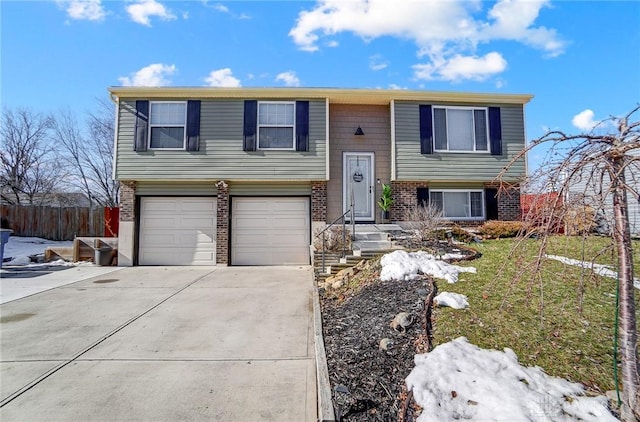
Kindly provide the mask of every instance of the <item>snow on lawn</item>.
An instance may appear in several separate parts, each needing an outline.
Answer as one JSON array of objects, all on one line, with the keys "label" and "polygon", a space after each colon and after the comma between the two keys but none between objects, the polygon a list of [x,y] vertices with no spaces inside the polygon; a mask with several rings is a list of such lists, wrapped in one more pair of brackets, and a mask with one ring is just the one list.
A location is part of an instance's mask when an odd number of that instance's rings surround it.
[{"label": "snow on lawn", "polygon": [[481,421],[617,421],[607,409],[607,400],[605,396],[585,397],[582,385],[559,378],[548,376],[540,367],[524,367],[519,364],[516,354],[510,349],[499,351],[482,349],[469,343],[464,336],[438,346],[431,353],[415,355],[415,367],[406,379],[407,388],[412,391],[416,402],[424,409],[418,421],[446,421],[459,419]]},{"label": "snow on lawn", "polygon": [[[561,256],[551,255],[545,255],[546,258],[558,261],[568,265],[581,267],[586,269],[590,269],[597,274],[604,277],[612,278],[616,279],[618,275],[616,271],[611,270],[608,266],[594,263],[577,260]],[[634,287],[640,290],[640,279],[634,278]]]},{"label": "snow on lawn", "polygon": [[384,255],[381,260],[382,269],[380,275],[381,281],[398,280],[409,280],[417,278],[420,273],[443,279],[451,283],[455,283],[458,281],[459,273],[466,272],[476,273],[475,267],[465,267],[449,264],[439,259],[446,259],[455,257],[447,254],[438,258],[423,251],[413,252],[408,252],[400,250]]},{"label": "snow on lawn", "polygon": [[[36,237],[25,237],[11,236],[4,248],[4,258],[13,258],[8,262],[6,262],[2,265],[28,265],[32,263],[28,257],[32,255],[43,254],[47,247],[73,247],[73,241],[56,241],[48,240]],[[47,264],[50,265],[56,265],[56,263],[62,265],[65,261],[60,260],[53,262]]]},{"label": "snow on lawn", "polygon": [[454,309],[464,309],[469,307],[468,298],[467,296],[461,294],[449,292],[440,292],[434,299],[434,303],[438,306],[445,306],[450,307]]}]

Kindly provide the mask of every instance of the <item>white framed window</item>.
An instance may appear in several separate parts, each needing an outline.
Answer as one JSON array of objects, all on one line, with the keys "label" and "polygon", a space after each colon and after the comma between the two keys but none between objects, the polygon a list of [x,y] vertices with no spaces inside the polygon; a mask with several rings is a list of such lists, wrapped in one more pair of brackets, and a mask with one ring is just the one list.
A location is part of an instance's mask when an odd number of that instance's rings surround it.
[{"label": "white framed window", "polygon": [[295,149],[294,135],[295,133],[295,102],[265,102],[258,102],[258,149],[268,149],[291,150]]},{"label": "white framed window", "polygon": [[183,101],[164,101],[160,102],[150,102],[149,135],[149,149],[185,149],[186,115],[187,117],[187,103]]},{"label": "white framed window", "polygon": [[487,108],[449,107],[445,107],[433,106],[434,138],[434,148],[436,151],[457,152],[477,152],[490,153],[488,131]]},{"label": "white framed window", "polygon": [[485,219],[484,207],[484,199],[483,190],[469,190],[447,189],[445,190],[430,190],[430,204],[443,211],[443,217],[447,219],[456,220],[481,220]]}]

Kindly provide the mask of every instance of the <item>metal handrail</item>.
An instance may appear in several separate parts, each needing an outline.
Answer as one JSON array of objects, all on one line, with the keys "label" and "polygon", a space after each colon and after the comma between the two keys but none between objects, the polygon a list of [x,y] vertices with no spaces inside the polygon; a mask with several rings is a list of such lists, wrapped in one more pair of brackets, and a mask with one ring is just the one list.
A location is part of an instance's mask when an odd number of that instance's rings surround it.
[{"label": "metal handrail", "polygon": [[342,245],[342,258],[346,258],[345,244],[346,246],[346,220],[345,218],[347,214],[351,214],[350,222],[352,226],[351,239],[353,240],[355,237],[355,220],[354,216],[355,200],[352,189],[350,192],[350,208],[339,217],[337,218],[323,229],[323,230],[316,234],[314,238],[316,238],[322,235],[322,273],[325,273],[326,267],[325,250],[326,252],[326,231],[335,225],[338,221],[342,220],[342,234],[343,238]]}]

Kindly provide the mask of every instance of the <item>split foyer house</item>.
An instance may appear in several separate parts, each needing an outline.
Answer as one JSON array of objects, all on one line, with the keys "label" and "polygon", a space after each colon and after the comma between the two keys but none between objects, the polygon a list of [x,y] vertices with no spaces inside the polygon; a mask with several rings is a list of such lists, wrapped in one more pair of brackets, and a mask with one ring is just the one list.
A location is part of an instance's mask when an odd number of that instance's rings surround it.
[{"label": "split foyer house", "polygon": [[510,195],[497,195],[495,177],[525,145],[524,106],[532,97],[528,95],[385,90],[305,88],[114,87],[109,90],[117,106],[114,177],[121,182],[119,265],[280,265],[309,264],[313,232],[347,212],[353,202],[356,223],[381,223],[381,211],[376,204],[384,184],[391,185],[394,202],[390,214],[391,221],[403,221],[406,211],[427,200],[443,209],[446,219],[469,223],[493,219],[512,220],[520,217],[519,182],[526,173],[525,159],[520,161],[505,175],[516,187]]}]

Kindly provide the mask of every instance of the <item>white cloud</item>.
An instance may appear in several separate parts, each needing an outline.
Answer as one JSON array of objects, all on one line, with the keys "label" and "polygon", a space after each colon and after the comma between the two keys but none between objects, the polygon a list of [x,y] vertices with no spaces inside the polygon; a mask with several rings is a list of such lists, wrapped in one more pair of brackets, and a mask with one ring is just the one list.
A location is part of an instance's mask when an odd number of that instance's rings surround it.
[{"label": "white cloud", "polygon": [[213,87],[240,87],[241,85],[240,80],[234,77],[230,68],[224,68],[216,70],[210,72],[209,76],[205,78],[206,85]]},{"label": "white cloud", "polygon": [[123,86],[150,86],[148,87],[165,86],[170,85],[171,81],[167,77],[174,74],[176,70],[175,65],[169,65],[158,63],[156,64],[152,64],[141,69],[127,77],[119,77],[118,79]]},{"label": "white cloud", "polygon": [[220,12],[225,13],[229,13],[229,8],[223,5],[218,3],[213,6],[214,9]]},{"label": "white cloud", "polygon": [[433,63],[413,65],[415,76],[419,79],[433,80],[434,79],[454,82],[458,82],[462,80],[468,80],[483,81],[496,74],[503,72],[507,66],[506,60],[497,52],[491,52],[482,57],[456,55],[446,60],[434,60]]},{"label": "white cloud", "polygon": [[156,16],[164,20],[172,20],[177,17],[163,5],[155,0],[139,0],[136,2],[125,7],[130,17],[135,22],[147,26],[151,26],[150,17]]},{"label": "white cloud", "polygon": [[572,120],[572,124],[577,128],[584,131],[591,131],[599,122],[594,120],[594,113],[591,109],[586,109],[574,116]]},{"label": "white cloud", "polygon": [[100,0],[72,0],[68,1],[57,1],[58,5],[64,8],[71,19],[82,20],[99,21],[103,20],[106,15],[104,8]]},{"label": "white cloud", "polygon": [[564,42],[560,40],[555,29],[549,29],[545,27],[532,27],[539,15],[540,9],[549,5],[549,0],[502,0],[495,4],[488,14],[494,22],[480,30],[480,40],[502,39],[518,41],[544,51],[552,57],[562,54],[564,50]]},{"label": "white cloud", "polygon": [[300,81],[295,72],[291,71],[286,71],[288,72],[283,72],[278,74],[275,79],[276,81],[280,81],[284,82],[285,85],[289,87],[296,87],[300,86]]},{"label": "white cloud", "polygon": [[384,61],[382,56],[378,54],[376,54],[369,57],[369,68],[374,71],[384,70],[387,66],[388,68],[388,62]]},{"label": "white cloud", "polygon": [[[546,55],[555,56],[562,53],[565,43],[559,37],[555,30],[536,25],[540,10],[549,4],[548,0],[500,0],[488,10],[483,10],[484,2],[460,0],[454,1],[404,1],[372,0],[319,0],[312,9],[300,12],[294,27],[290,30],[289,35],[300,50],[313,52],[319,49],[320,40],[342,32],[350,32],[366,41],[385,36],[411,40],[416,44],[418,57],[425,57],[429,61],[417,65],[416,77],[441,78],[449,80],[453,75],[464,80],[468,74],[472,80],[483,80],[506,69],[506,62],[500,53],[490,53],[482,57],[477,57],[478,44],[501,40],[507,40],[522,43],[543,51]],[[475,72],[458,68],[466,67],[465,62],[483,65],[483,70]]]}]

